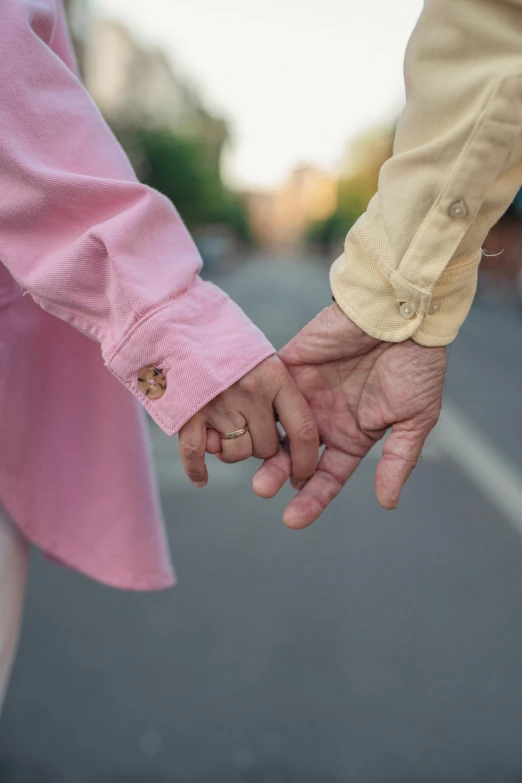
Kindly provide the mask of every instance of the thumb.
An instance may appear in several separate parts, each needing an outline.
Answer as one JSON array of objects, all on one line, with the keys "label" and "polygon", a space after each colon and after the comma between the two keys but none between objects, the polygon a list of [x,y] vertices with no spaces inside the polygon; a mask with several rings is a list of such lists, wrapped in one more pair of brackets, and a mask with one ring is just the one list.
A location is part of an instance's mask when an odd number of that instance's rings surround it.
[{"label": "thumb", "polygon": [[263,498],[271,498],[275,496],[290,477],[292,472],[291,459],[288,450],[288,445],[285,438],[276,455],[266,460],[258,470],[253,479],[253,488],[255,493]]},{"label": "thumb", "polygon": [[426,439],[432,426],[412,426],[412,421],[395,424],[385,442],[382,456],[378,464],[375,477],[375,490],[378,501],[385,509],[394,510],[398,504],[401,492],[417,463]]},{"label": "thumb", "polygon": [[278,351],[278,355],[285,365],[290,366],[294,364],[298,364],[300,360],[299,348],[302,339],[301,332],[299,332],[287,343]]}]

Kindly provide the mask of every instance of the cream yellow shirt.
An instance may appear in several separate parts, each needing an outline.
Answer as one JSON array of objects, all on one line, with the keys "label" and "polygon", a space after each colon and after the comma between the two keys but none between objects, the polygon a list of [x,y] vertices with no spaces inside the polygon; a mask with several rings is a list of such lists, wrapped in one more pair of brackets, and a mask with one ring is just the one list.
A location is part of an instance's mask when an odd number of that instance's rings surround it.
[{"label": "cream yellow shirt", "polygon": [[405,60],[406,106],[398,124],[393,156],[381,169],[378,192],[346,238],[345,253],[332,266],[331,283],[334,296],[346,314],[368,333],[380,339],[397,342],[410,338],[427,347],[451,343],[468,313],[475,293],[482,244],[487,234],[512,201],[522,183],[522,0],[428,0],[408,46]]}]

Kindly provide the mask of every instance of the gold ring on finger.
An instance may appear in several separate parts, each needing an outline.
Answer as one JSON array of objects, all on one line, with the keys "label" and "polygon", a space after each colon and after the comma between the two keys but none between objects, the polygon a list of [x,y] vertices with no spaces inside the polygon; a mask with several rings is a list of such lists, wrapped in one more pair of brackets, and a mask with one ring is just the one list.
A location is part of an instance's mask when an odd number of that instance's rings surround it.
[{"label": "gold ring on finger", "polygon": [[221,438],[227,440],[239,438],[248,432],[248,425],[245,425],[244,427],[235,431],[226,433],[220,433]]}]

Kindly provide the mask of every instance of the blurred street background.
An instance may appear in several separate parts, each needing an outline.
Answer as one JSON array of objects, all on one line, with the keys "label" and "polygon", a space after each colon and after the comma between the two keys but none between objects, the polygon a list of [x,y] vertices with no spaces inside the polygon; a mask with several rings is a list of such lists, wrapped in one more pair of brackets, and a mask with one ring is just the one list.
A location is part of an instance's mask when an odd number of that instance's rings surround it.
[{"label": "blurred street background", "polygon": [[[292,491],[286,487],[274,501],[261,501],[249,489],[255,463],[226,466],[211,460],[209,487],[196,491],[184,476],[175,441],[150,424],[155,460],[179,586],[162,594],[140,595],[115,592],[33,556],[21,648],[0,729],[0,783],[521,783],[522,769],[522,203],[518,198],[487,239],[476,304],[449,356],[449,370],[442,417],[395,513],[382,511],[373,496],[373,477],[379,453],[370,454],[345,490],[315,525],[299,533],[286,530],[280,518]],[[328,269],[349,229],[376,190],[378,171],[391,152],[395,121],[401,105],[401,57],[422,2],[347,4],[344,15],[371,19],[377,67],[392,74],[396,97],[338,132],[346,139],[329,160],[311,143],[308,160],[296,139],[300,159],[272,171],[250,143],[249,118],[225,103],[221,114],[198,75],[184,76],[195,64],[176,61],[176,48],[140,22],[143,3],[68,1],[67,6],[83,79],[144,180],[171,198],[192,231],[205,262],[204,275],[225,288],[279,348],[330,301]],[[160,22],[181,36],[187,14],[215,15],[221,0],[149,0],[150,17],[172,14]],[[357,93],[358,70],[331,73],[327,97],[353,111],[341,80]],[[226,37],[232,12],[247,24],[250,5],[223,0],[223,18],[214,35]],[[276,38],[289,32],[283,11],[273,22]],[[283,134],[287,117],[279,114],[269,120]],[[239,64],[229,80],[249,80]],[[387,15],[396,5],[397,29],[391,29]],[[325,11],[341,8],[337,0],[324,0]],[[221,70],[214,50],[208,51],[211,67]],[[256,99],[270,106],[270,95],[259,92]],[[328,118],[321,123],[328,142]],[[243,128],[234,142],[234,124]],[[306,89],[324,91],[311,81]]]}]

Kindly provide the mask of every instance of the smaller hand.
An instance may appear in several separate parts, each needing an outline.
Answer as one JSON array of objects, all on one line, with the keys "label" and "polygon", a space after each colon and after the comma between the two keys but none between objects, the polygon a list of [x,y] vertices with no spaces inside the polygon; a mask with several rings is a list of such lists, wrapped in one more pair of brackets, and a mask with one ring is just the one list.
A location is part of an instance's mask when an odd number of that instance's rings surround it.
[{"label": "smaller hand", "polygon": [[[272,356],[262,362],[232,386],[220,394],[197,413],[181,428],[179,435],[179,447],[185,471],[189,479],[198,487],[204,487],[209,479],[205,462],[205,451],[215,453],[223,462],[234,463],[252,456],[263,459],[273,457],[279,450],[280,437],[275,420],[276,412],[287,435],[290,446],[292,480],[298,483],[305,482],[312,476],[317,465],[319,441],[317,428],[303,395],[299,392],[288,371],[278,356]],[[227,440],[219,437],[219,433],[233,432],[241,429],[248,425],[248,432],[235,439]]]},{"label": "smaller hand", "polygon": [[[320,438],[325,447],[315,474],[287,507],[283,520],[291,528],[302,528],[314,521],[340,491],[372,446],[385,435],[388,428],[392,430],[384,445],[382,457],[378,463],[375,480],[376,495],[382,506],[388,509],[396,508],[401,491],[417,462],[426,438],[439,417],[446,364],[446,348],[425,348],[410,340],[400,343],[386,343],[367,336],[335,303],[317,316],[279,353],[307,401],[318,426]],[[290,475],[290,459],[283,449],[261,467],[254,478],[254,490],[263,497],[273,497]]]}]

